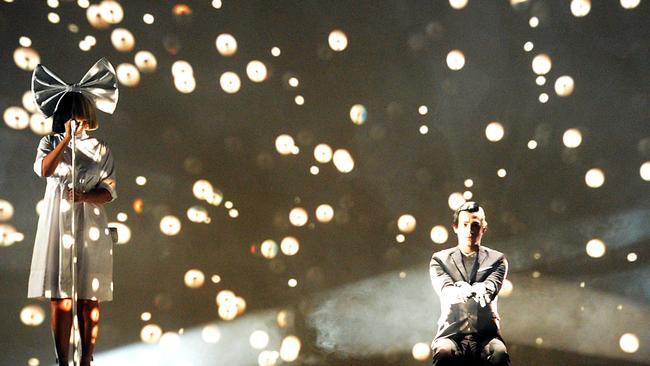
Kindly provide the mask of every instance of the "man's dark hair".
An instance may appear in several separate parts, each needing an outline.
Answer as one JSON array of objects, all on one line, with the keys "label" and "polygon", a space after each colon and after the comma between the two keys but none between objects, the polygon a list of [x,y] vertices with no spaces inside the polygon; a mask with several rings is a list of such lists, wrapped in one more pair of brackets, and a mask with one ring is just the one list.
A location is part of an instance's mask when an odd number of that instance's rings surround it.
[{"label": "man's dark hair", "polygon": [[480,207],[478,203],[473,201],[469,201],[467,202],[466,202],[462,205],[454,212],[452,224],[453,226],[457,226],[458,224],[458,220],[460,213],[460,212],[464,211],[471,212],[478,212]]}]

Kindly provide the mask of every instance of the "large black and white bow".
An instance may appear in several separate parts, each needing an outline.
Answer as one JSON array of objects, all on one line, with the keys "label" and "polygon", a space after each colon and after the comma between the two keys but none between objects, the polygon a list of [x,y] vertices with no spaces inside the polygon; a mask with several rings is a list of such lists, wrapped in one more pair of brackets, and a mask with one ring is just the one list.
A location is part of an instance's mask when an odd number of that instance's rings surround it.
[{"label": "large black and white bow", "polygon": [[111,114],[113,113],[116,107],[118,99],[118,92],[116,74],[114,69],[110,62],[103,57],[93,65],[79,82],[74,84],[66,83],[53,72],[45,66],[40,64],[35,69],[32,76],[32,90],[36,104],[41,111],[46,117],[50,117],[56,112],[60,102],[65,94],[69,92],[77,92],[87,97],[94,102],[95,106],[102,111]]}]

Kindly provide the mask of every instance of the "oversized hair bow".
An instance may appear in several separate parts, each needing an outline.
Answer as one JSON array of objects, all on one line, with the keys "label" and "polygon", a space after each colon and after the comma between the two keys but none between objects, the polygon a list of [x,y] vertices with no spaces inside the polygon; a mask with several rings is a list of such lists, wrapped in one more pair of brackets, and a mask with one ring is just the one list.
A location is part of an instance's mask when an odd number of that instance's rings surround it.
[{"label": "oversized hair bow", "polygon": [[50,117],[56,112],[61,101],[66,93],[71,92],[76,92],[80,93],[93,101],[96,107],[102,111],[111,114],[113,113],[116,107],[118,99],[118,92],[116,74],[114,69],[110,62],[103,57],[92,66],[78,83],[72,84],[66,83],[53,72],[45,66],[40,64],[35,69],[32,76],[32,90],[36,104],[41,111],[46,117]]}]

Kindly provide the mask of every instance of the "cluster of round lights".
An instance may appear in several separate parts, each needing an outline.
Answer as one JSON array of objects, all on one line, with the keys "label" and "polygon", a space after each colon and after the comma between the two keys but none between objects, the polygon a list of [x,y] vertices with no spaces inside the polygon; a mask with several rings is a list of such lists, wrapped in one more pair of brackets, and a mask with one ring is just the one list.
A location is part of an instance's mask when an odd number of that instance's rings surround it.
[{"label": "cluster of round lights", "polygon": [[95,37],[90,35],[86,35],[84,39],[79,42],[79,47],[82,51],[86,52],[91,50],[97,43],[96,39]]},{"label": "cluster of round lights", "polygon": [[12,245],[16,243],[16,242],[20,242],[24,239],[24,235],[16,230],[14,226],[10,225],[11,224],[0,223],[0,247],[7,247]]},{"label": "cluster of round lights", "polygon": [[222,290],[217,294],[216,298],[216,302],[218,309],[218,314],[221,319],[228,321],[234,320],[238,316],[244,314],[246,307],[246,303],[243,298],[238,296],[233,292],[229,290]]},{"label": "cluster of round lights", "polygon": [[196,81],[194,75],[193,68],[189,62],[183,60],[179,60],[174,62],[171,69],[175,87],[180,92],[186,94],[190,93],[194,91],[196,87]]},{"label": "cluster of round lights", "polygon": [[[205,201],[211,205],[215,206],[219,206],[223,201],[223,193],[219,190],[213,187],[212,183],[205,179],[201,179],[196,181],[193,185],[192,190],[195,197],[200,200]],[[232,203],[229,203],[227,209],[232,210]]]}]

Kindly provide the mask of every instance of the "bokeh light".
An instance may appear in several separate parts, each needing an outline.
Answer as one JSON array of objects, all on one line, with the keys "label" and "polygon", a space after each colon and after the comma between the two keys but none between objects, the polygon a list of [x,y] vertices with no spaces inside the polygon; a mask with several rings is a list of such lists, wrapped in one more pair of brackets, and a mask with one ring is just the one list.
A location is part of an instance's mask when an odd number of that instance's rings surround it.
[{"label": "bokeh light", "polygon": [[639,338],[635,334],[629,333],[625,333],[620,337],[619,341],[619,345],[622,351],[626,353],[634,353],[638,351],[640,344]]},{"label": "bokeh light", "polygon": [[308,219],[308,214],[306,210],[305,209],[300,207],[296,207],[291,210],[289,216],[290,223],[295,226],[300,227],[304,226],[307,223]]},{"label": "bokeh light", "polygon": [[550,57],[546,54],[539,54],[533,59],[532,64],[532,68],[534,72],[538,75],[545,75],[551,70],[552,66],[552,62]]},{"label": "bokeh light", "polygon": [[112,31],[111,36],[111,42],[116,50],[120,52],[129,52],[133,50],[135,46],[135,38],[132,33],[128,30],[124,28],[117,28]]},{"label": "bokeh light", "polygon": [[298,253],[300,246],[298,239],[294,237],[290,236],[283,238],[280,245],[282,253],[288,256],[292,256]]},{"label": "bokeh light", "polygon": [[604,171],[598,168],[593,168],[588,171],[585,175],[585,181],[588,187],[593,188],[599,188],[604,184],[605,180],[605,175]]},{"label": "bokeh light", "polygon": [[409,214],[404,214],[399,217],[397,221],[397,225],[400,232],[405,233],[410,233],[414,231],[416,227],[416,221],[415,217]]},{"label": "bokeh light", "polygon": [[146,24],[150,25],[154,23],[155,21],[155,17],[151,14],[147,13],[143,15],[143,22]]},{"label": "bokeh light", "polygon": [[175,332],[167,332],[163,333],[159,340],[160,346],[165,349],[175,350],[179,348],[181,343],[181,340],[179,334]]},{"label": "bokeh light", "polygon": [[236,52],[238,47],[236,39],[231,34],[223,33],[225,34],[220,34],[217,38],[215,42],[216,47],[219,53],[223,56],[229,57],[234,55]]},{"label": "bokeh light", "polygon": [[591,0],[572,0],[570,5],[571,13],[576,17],[583,17],[590,13],[591,7]]},{"label": "bokeh light", "polygon": [[511,296],[514,289],[513,285],[511,281],[507,279],[505,279],[500,290],[498,295],[502,297],[506,298]]},{"label": "bokeh light", "polygon": [[263,330],[257,330],[252,333],[251,334],[249,338],[250,345],[255,349],[259,349],[259,350],[263,349],[268,345],[269,341],[269,336],[267,332]]},{"label": "bokeh light", "polygon": [[463,205],[466,201],[462,193],[458,192],[451,193],[448,199],[448,205],[451,210],[454,211]]},{"label": "bokeh light", "polygon": [[229,290],[222,290],[217,294],[216,298],[216,302],[218,306],[225,306],[231,303],[235,302],[236,297],[235,293]]},{"label": "bokeh light", "polygon": [[151,52],[147,51],[140,51],[135,54],[134,61],[136,66],[141,72],[146,73],[151,73],[155,71],[157,67],[157,60],[155,56]]},{"label": "bokeh light", "polygon": [[209,325],[202,328],[201,336],[204,342],[210,344],[214,344],[218,343],[221,337],[221,334],[218,327],[215,325]]},{"label": "bokeh light", "polygon": [[621,6],[625,9],[633,9],[635,8],[640,4],[641,0],[620,0],[620,2]]},{"label": "bokeh light", "polygon": [[606,246],[604,242],[602,240],[598,239],[591,239],[586,245],[586,251],[588,255],[589,256],[593,258],[599,258],[603,256],[605,254],[606,250]]},{"label": "bokeh light", "polygon": [[333,156],[333,160],[334,164],[338,171],[345,174],[351,172],[354,168],[355,164],[353,159],[350,153],[345,149],[339,149],[334,152]]},{"label": "bokeh light", "polygon": [[13,245],[16,241],[16,229],[12,225],[8,224],[0,224],[0,247],[7,247]]},{"label": "bokeh light", "polygon": [[430,346],[426,343],[419,342],[421,343],[416,343],[412,348],[412,355],[415,360],[420,361],[425,361],[429,359],[431,355],[431,350]]},{"label": "bokeh light", "polygon": [[644,181],[650,181],[650,161],[645,161],[641,166],[639,170],[639,173],[641,177]]},{"label": "bokeh light", "polygon": [[533,42],[527,41],[524,45],[524,47],[523,47],[526,52],[529,52],[533,50],[534,49],[534,45]]},{"label": "bokeh light", "polygon": [[160,222],[160,229],[162,233],[168,236],[172,236],[176,235],[180,232],[181,228],[181,224],[180,220],[176,217],[171,215],[169,215],[162,218]]},{"label": "bokeh light", "polygon": [[140,81],[140,73],[138,69],[135,65],[128,63],[123,63],[118,65],[116,69],[117,77],[119,81],[122,85],[130,87],[134,87],[138,85]]},{"label": "bokeh light", "polygon": [[462,51],[458,50],[453,50],[448,53],[448,54],[446,58],[447,65],[450,69],[455,71],[459,70],[463,68],[465,64],[465,57]]},{"label": "bokeh light", "polygon": [[541,93],[538,99],[540,103],[547,103],[549,99],[549,95],[546,93]]},{"label": "bokeh light", "polygon": [[286,134],[282,134],[277,137],[275,143],[276,151],[282,155],[289,155],[293,154],[296,148],[295,141],[292,136]]},{"label": "bokeh light", "polygon": [[11,220],[14,214],[14,208],[12,204],[8,201],[3,199],[0,199],[0,221],[7,221]]},{"label": "bokeh light", "polygon": [[277,361],[279,357],[279,353],[276,351],[263,350],[258,356],[258,366],[275,366],[277,365]]},{"label": "bokeh light", "polygon": [[214,193],[214,189],[212,185],[209,181],[204,179],[200,179],[195,182],[192,189],[195,197],[200,200],[206,200],[210,198]]},{"label": "bokeh light", "polygon": [[443,226],[441,225],[437,225],[432,228],[430,233],[430,237],[433,242],[437,244],[442,244],[448,241],[448,233],[447,229]]},{"label": "bokeh light", "polygon": [[320,163],[328,163],[332,160],[333,154],[332,148],[329,145],[325,144],[318,144],[314,149],[314,159]]},{"label": "bokeh light", "polygon": [[223,91],[229,94],[234,94],[239,91],[241,86],[241,82],[239,77],[236,73],[232,72],[226,72],[221,75],[220,80],[220,85]]},{"label": "bokeh light", "polygon": [[362,105],[361,104],[357,104],[353,106],[352,106],[350,110],[350,118],[353,123],[357,125],[361,125],[362,124],[366,121],[367,117],[367,112],[366,108]]},{"label": "bokeh light", "polygon": [[287,362],[291,362],[296,361],[300,353],[301,347],[301,342],[298,336],[290,335],[285,337],[282,341],[280,349],[280,357],[283,361]]},{"label": "bokeh light", "polygon": [[23,70],[30,71],[34,70],[40,62],[40,56],[37,51],[31,48],[27,47],[19,47],[14,51],[13,55],[13,59],[15,63],[19,68]]},{"label": "bokeh light", "polygon": [[449,0],[449,3],[452,8],[458,10],[460,10],[466,7],[468,3],[468,0]]},{"label": "bokeh light", "polygon": [[23,108],[19,107],[8,107],[3,114],[3,118],[6,125],[13,129],[20,130],[27,128],[29,125],[30,120],[29,115]]},{"label": "bokeh light", "polygon": [[40,325],[44,322],[45,318],[45,312],[43,308],[37,305],[28,305],[23,308],[20,313],[20,318],[23,324],[28,326],[35,327]]},{"label": "bokeh light", "polygon": [[54,12],[50,12],[49,14],[48,12],[48,21],[50,21],[50,23],[56,24],[60,23],[60,15]]},{"label": "bokeh light", "polygon": [[563,141],[564,145],[568,148],[576,148],[581,145],[582,139],[582,134],[580,130],[576,128],[570,128],[565,131],[563,135]]},{"label": "bokeh light", "polygon": [[87,7],[86,13],[86,17],[88,21],[91,26],[97,29],[105,29],[109,27],[110,23],[102,17],[99,4],[94,4],[96,5],[91,5]]},{"label": "bokeh light", "polygon": [[260,61],[255,60],[250,62],[249,62],[246,68],[247,75],[251,81],[258,83],[266,80],[267,76],[267,69],[265,65]]},{"label": "bokeh light", "polygon": [[207,211],[204,207],[198,206],[191,206],[187,211],[187,216],[190,221],[196,223],[210,223],[211,220]]},{"label": "bokeh light", "polygon": [[185,275],[184,278],[185,285],[189,288],[198,288],[202,286],[203,286],[205,280],[205,276],[202,271],[201,271],[197,269],[191,269],[193,270],[188,270]]},{"label": "bokeh light", "polygon": [[348,39],[346,35],[343,31],[339,30],[334,30],[329,34],[328,39],[328,43],[331,49],[337,52],[340,52],[346,49],[348,45]]},{"label": "bokeh light", "polygon": [[278,246],[276,242],[272,240],[265,240],[260,246],[260,251],[263,256],[268,259],[270,259],[274,258],[278,255],[279,249],[278,251]]},{"label": "bokeh light", "polygon": [[34,95],[30,89],[23,94],[22,99],[22,104],[25,110],[30,113],[36,113],[37,111],[37,107],[34,99]]},{"label": "bokeh light", "polygon": [[327,223],[331,222],[334,216],[334,211],[333,207],[327,204],[322,204],[317,207],[315,214],[318,221],[322,223]]},{"label": "bokeh light", "polygon": [[172,65],[171,71],[174,78],[180,78],[193,76],[194,72],[193,73],[193,68],[190,63],[184,60],[177,60],[179,61],[175,61]]},{"label": "bokeh light", "polygon": [[117,24],[121,22],[124,17],[124,12],[121,5],[117,1],[111,0],[102,0],[99,6],[99,11],[103,19],[110,24]]},{"label": "bokeh light", "polygon": [[492,142],[497,142],[501,140],[504,136],[505,132],[503,125],[501,123],[494,121],[495,122],[491,122],[486,126],[485,133],[485,134],[488,140]]},{"label": "bokeh light", "polygon": [[554,87],[556,94],[561,97],[566,97],[572,94],[574,90],[575,85],[574,84],[574,80],[569,76],[565,75],[559,77],[556,81]]}]

